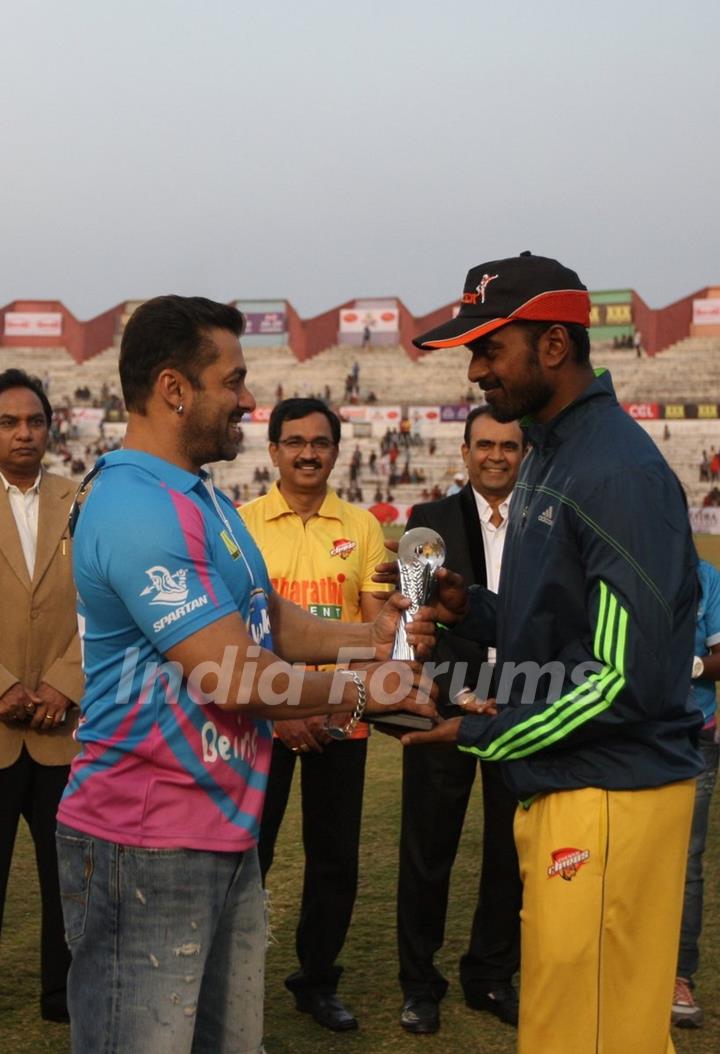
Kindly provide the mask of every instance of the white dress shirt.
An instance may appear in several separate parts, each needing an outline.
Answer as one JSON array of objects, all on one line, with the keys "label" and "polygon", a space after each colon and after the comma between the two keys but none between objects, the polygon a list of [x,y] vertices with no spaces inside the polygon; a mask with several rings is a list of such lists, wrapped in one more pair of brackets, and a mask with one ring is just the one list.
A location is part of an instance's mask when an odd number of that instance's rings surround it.
[{"label": "white dress shirt", "polygon": [[[503,550],[506,534],[510,495],[497,507],[503,522],[496,526],[491,521],[493,509],[479,492],[472,488],[481,525],[487,580],[487,588],[496,594],[498,591]],[[488,662],[492,664],[496,663],[496,649],[488,648]]]},{"label": "white dress shirt", "polygon": [[17,529],[29,576],[32,581],[34,572],[37,544],[39,501],[39,485],[41,477],[40,471],[34,483],[26,492],[21,491],[18,487],[12,484],[0,472],[0,479],[6,491]]}]

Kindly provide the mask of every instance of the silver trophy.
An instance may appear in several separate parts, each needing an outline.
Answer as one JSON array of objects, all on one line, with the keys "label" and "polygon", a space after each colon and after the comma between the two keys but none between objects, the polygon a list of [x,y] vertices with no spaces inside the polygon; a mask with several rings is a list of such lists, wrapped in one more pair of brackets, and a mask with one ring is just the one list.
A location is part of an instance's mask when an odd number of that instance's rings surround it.
[{"label": "silver trophy", "polygon": [[407,532],[400,540],[398,550],[399,588],[401,593],[411,601],[410,607],[403,610],[396,632],[393,654],[393,659],[414,660],[414,649],[408,642],[406,628],[422,606],[428,602],[432,593],[436,571],[443,565],[446,554],[445,544],[441,536],[434,530],[424,527],[418,527]]}]

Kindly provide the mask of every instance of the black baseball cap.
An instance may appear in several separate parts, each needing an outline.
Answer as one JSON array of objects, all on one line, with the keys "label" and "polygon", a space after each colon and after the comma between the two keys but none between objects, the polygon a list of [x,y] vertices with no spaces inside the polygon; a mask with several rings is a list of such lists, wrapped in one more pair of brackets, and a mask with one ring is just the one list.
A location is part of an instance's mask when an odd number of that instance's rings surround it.
[{"label": "black baseball cap", "polygon": [[565,267],[556,260],[534,255],[527,251],[515,257],[484,263],[472,268],[467,275],[458,316],[412,340],[421,350],[465,345],[494,330],[517,320],[577,323],[589,327],[590,298],[586,287],[575,272]]}]

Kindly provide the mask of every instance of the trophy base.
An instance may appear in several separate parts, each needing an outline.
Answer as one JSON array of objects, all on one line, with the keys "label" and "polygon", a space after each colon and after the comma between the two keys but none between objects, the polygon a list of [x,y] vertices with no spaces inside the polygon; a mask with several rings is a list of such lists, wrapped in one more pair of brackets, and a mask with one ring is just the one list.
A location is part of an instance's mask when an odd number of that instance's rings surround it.
[{"label": "trophy base", "polygon": [[435,725],[431,718],[421,715],[398,710],[368,715],[364,715],[363,720],[372,725],[382,725],[394,728],[412,731],[430,731]]}]

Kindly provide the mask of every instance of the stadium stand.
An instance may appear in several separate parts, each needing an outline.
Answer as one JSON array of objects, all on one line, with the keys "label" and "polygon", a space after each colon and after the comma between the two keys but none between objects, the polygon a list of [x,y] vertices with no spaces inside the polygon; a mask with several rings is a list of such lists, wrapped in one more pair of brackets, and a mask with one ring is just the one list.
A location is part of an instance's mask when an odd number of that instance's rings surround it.
[{"label": "stadium stand", "polygon": [[[714,400],[720,390],[720,338],[689,337],[654,357],[637,358],[635,351],[605,345],[593,346],[593,364],[610,368],[620,401],[632,405],[632,409],[684,483],[691,505],[701,505],[712,483],[700,478],[699,466],[703,455],[720,449],[720,410]],[[402,407],[464,403],[469,390],[464,372],[467,357],[461,349],[438,350],[412,361],[400,347],[357,348],[338,345],[300,363],[287,347],[246,347],[250,386],[260,408],[274,405],[279,383],[285,396],[323,395],[327,385],[333,407],[346,404],[345,384],[355,362],[359,364],[359,404],[364,404],[372,392],[378,404]],[[389,487],[379,459],[374,473],[367,468],[371,453],[379,454],[379,436],[385,429],[373,425],[374,435],[348,421],[344,424],[342,450],[331,482],[347,491],[353,449],[359,445],[363,462],[356,481],[365,504],[372,504],[379,490],[386,499],[389,488],[395,503],[403,509],[427,496],[434,486],[443,493],[462,464],[459,452],[463,424],[437,421],[423,424],[423,443],[400,449],[395,470],[401,473],[409,453],[409,470],[423,476],[422,483],[396,483]],[[121,325],[114,344],[78,366],[64,348],[0,348],[0,369],[18,365],[45,379],[55,408],[86,408],[103,403],[120,391],[117,366]],[[261,420],[246,424],[244,451],[236,462],[217,465],[214,470],[218,484],[235,493],[239,499],[256,497],[263,484],[255,479],[255,470],[268,468],[271,481],[274,475],[266,451],[266,424]],[[91,420],[83,422],[82,434],[65,437],[65,447],[73,457],[53,467],[70,474],[73,460],[89,468],[102,445],[120,440],[124,425],[112,422],[111,414],[101,436]],[[140,300],[126,303],[123,325]],[[660,403],[664,419],[642,420],[655,412]],[[89,389],[89,398],[78,398],[78,390]],[[429,440],[434,439],[435,452],[429,453]],[[687,410],[694,419],[682,419]]]}]

